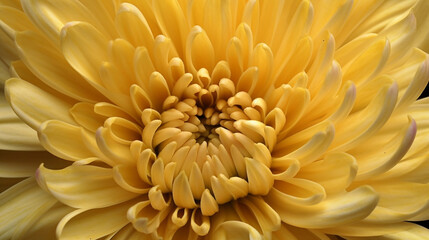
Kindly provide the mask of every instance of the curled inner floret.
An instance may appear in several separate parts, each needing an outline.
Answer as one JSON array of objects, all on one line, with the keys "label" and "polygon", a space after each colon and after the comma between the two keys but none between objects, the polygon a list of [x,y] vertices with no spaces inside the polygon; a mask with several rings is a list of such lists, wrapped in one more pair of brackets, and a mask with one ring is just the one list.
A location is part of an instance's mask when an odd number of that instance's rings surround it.
[{"label": "curled inner floret", "polygon": [[[182,75],[158,109],[148,108],[142,109],[141,117],[142,123],[142,150],[137,159],[137,168],[140,178],[151,187],[148,193],[148,198],[152,208],[162,212],[170,209],[172,201],[176,207],[173,214],[187,215],[189,211],[193,211],[192,218],[196,214],[200,214],[203,221],[208,221],[207,217],[212,215],[219,211],[219,205],[250,195],[267,195],[274,182],[270,169],[271,161],[271,151],[276,141],[276,134],[274,128],[264,123],[267,113],[266,102],[261,98],[253,98],[245,91],[236,92],[235,84],[227,77],[213,82],[206,69],[201,69],[199,77],[200,83],[193,81],[193,76],[188,73]],[[139,87],[133,86],[139,89],[132,98],[137,99],[145,95],[145,91]],[[159,73],[155,72],[152,79],[163,79]]]}]

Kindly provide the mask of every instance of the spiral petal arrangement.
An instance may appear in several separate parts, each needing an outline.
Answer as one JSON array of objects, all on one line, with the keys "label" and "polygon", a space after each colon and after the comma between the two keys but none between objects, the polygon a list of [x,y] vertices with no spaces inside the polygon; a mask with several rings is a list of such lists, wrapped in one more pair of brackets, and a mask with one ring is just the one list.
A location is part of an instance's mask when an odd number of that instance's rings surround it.
[{"label": "spiral petal arrangement", "polygon": [[3,191],[0,195],[0,239],[109,239],[114,240],[137,239],[302,239],[306,240],[411,239],[428,239],[429,230],[409,222],[429,219],[429,98],[418,99],[429,79],[429,21],[427,0],[384,1],[268,0],[5,0],[0,2],[0,79],[4,92],[0,98],[0,181]]}]

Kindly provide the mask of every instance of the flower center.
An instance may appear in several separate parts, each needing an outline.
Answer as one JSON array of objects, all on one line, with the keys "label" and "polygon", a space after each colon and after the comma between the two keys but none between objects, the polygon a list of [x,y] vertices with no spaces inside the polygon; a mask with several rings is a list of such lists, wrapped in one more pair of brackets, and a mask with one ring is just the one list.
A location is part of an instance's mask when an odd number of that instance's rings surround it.
[{"label": "flower center", "polygon": [[208,216],[212,215],[218,211],[218,205],[252,194],[257,195],[266,195],[273,185],[273,178],[270,169],[272,148],[275,141],[275,132],[273,128],[264,124],[266,105],[265,101],[259,98],[254,99],[245,91],[236,92],[233,81],[223,77],[218,83],[189,83],[186,87],[176,84],[170,96],[166,97],[162,105],[161,113],[153,109],[145,109],[142,113],[142,121],[145,126],[143,132],[143,142],[151,145],[141,153],[137,166],[140,174],[147,183],[154,186],[149,193],[149,197],[155,209],[161,210],[166,204],[157,204],[160,198],[167,202],[166,194],[170,193],[176,206],[189,209],[200,208],[203,215]]}]

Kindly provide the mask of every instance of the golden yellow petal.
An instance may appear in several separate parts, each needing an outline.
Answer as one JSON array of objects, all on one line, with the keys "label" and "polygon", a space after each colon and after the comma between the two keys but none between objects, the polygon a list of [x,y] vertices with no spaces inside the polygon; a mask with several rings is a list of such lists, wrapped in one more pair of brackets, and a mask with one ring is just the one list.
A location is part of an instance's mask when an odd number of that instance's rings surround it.
[{"label": "golden yellow petal", "polygon": [[[131,200],[105,208],[87,209],[78,209],[66,215],[58,224],[56,231],[57,238],[62,239],[80,239],[78,240],[96,239],[105,236],[118,230],[125,226],[128,222],[126,215],[127,210],[137,201]],[[103,224],[99,222],[106,219],[110,219]]]},{"label": "golden yellow petal", "polygon": [[91,209],[92,208],[99,208],[111,206],[124,202],[138,196],[138,194],[127,191],[122,188],[114,181],[112,169],[104,168],[93,166],[79,166],[73,165],[61,170],[53,170],[47,169],[42,165],[38,170],[36,174],[37,180],[41,187],[47,190],[60,201],[67,205],[77,208]]},{"label": "golden yellow petal", "polygon": [[[40,126],[39,131],[39,138],[42,145],[50,152],[62,158],[67,160],[76,161],[87,158],[95,157],[95,155],[90,151],[89,146],[85,142],[83,138],[84,136],[81,127],[69,124],[61,121],[54,120],[50,120],[45,122]],[[58,131],[61,131],[65,136],[57,135]]]},{"label": "golden yellow petal", "polygon": [[214,235],[216,239],[224,240],[229,239],[233,239],[254,240],[262,240],[263,238],[257,230],[250,225],[246,223],[239,221],[228,221],[221,224],[216,228],[215,233]]},{"label": "golden yellow petal", "polygon": [[296,226],[306,228],[323,228],[336,226],[340,223],[348,223],[363,219],[371,213],[377,204],[378,200],[377,194],[371,187],[363,186],[350,192],[331,197],[317,204],[308,206],[300,205],[300,206],[284,203],[284,200],[280,197],[270,194],[265,197],[266,202],[279,214],[283,222]]},{"label": "golden yellow petal", "polygon": [[36,181],[31,177],[24,180],[5,191],[0,194],[0,220],[2,224],[0,228],[0,233],[2,237],[10,239],[14,238],[18,239],[24,235],[36,222],[43,218],[43,215],[49,211],[57,202],[57,200],[37,186]]},{"label": "golden yellow petal", "polygon": [[27,125],[15,114],[6,101],[3,94],[0,94],[0,149],[4,150],[21,151],[32,151],[43,150],[38,140],[36,131]]},{"label": "golden yellow petal", "polygon": [[[12,108],[19,117],[33,129],[38,129],[43,122],[53,119],[63,121],[70,124],[74,124],[75,123],[68,113],[69,108],[71,108],[71,104],[56,97],[21,79],[13,78],[7,81],[5,92],[6,97]],[[41,110],[36,114],[30,114],[35,108]],[[33,99],[38,99],[37,101],[33,101]]]}]

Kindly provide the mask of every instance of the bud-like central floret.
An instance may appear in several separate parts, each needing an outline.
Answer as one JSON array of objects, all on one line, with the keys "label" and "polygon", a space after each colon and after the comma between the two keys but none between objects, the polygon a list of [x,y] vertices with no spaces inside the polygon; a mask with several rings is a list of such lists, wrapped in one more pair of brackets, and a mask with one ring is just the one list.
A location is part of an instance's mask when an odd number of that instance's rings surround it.
[{"label": "bud-like central floret", "polygon": [[[225,78],[214,84],[190,84],[185,88],[173,92],[174,94],[167,97],[162,106],[162,113],[152,109],[142,113],[150,115],[144,123],[143,137],[150,138],[147,142],[153,145],[141,153],[138,166],[140,174],[146,176],[147,183],[155,186],[148,192],[152,207],[159,210],[168,205],[169,198],[164,198],[170,193],[176,206],[188,209],[200,208],[202,216],[211,216],[219,210],[218,205],[252,194],[257,195],[266,195],[273,185],[273,178],[270,170],[271,158],[270,149],[275,141],[275,133],[273,128],[264,124],[266,105],[262,99],[252,99],[247,92],[236,92],[232,81]],[[159,204],[162,198],[165,204]]]}]

